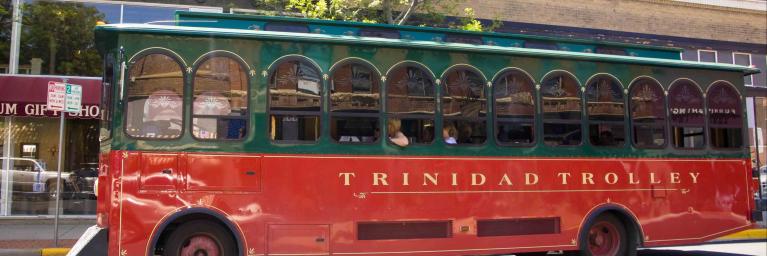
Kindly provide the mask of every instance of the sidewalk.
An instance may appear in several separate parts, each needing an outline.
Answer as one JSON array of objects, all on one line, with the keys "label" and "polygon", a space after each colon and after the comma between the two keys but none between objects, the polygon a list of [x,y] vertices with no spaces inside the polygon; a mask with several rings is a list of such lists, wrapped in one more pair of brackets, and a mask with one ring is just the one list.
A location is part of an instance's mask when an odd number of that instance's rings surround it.
[{"label": "sidewalk", "polygon": [[95,219],[91,218],[65,219],[59,219],[59,242],[58,246],[54,245],[54,240],[53,236],[54,230],[54,223],[53,219],[41,218],[36,218],[31,218],[0,219],[0,249],[33,249],[59,247],[71,247],[87,228],[95,224]]}]

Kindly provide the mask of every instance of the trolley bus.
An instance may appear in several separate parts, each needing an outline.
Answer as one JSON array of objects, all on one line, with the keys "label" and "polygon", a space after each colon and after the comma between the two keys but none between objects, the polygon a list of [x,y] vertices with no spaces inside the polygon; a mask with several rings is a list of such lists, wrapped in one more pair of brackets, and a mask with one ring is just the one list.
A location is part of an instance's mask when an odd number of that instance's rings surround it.
[{"label": "trolley bus", "polygon": [[743,76],[759,72],[751,67],[679,61],[679,49],[582,40],[290,18],[181,12],[176,25],[128,24],[105,25],[96,27],[97,45],[104,59],[102,149],[97,190],[98,198],[97,225],[89,229],[73,249],[73,254],[103,250],[113,255],[482,255],[526,252],[579,251],[584,255],[634,255],[637,248],[697,243],[753,227],[755,187],[746,144]]}]

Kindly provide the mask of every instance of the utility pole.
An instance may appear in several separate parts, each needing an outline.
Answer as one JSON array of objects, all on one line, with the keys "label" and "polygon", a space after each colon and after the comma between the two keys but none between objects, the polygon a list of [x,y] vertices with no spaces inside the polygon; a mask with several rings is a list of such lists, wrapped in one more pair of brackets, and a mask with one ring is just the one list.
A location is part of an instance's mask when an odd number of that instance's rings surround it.
[{"label": "utility pole", "polygon": [[[7,136],[1,136],[0,141],[4,141],[7,146],[3,147],[2,157],[3,156],[8,158],[2,160],[2,176],[0,194],[0,216],[5,216],[10,215],[11,211],[12,193],[12,176],[10,172],[10,166],[12,165],[10,155],[11,154],[10,133],[6,133]],[[12,5],[13,10],[12,23],[11,45],[8,74],[17,74],[18,72],[19,53],[20,43],[21,17],[21,0],[13,0]],[[7,127],[11,127],[12,117],[4,117]]]},{"label": "utility pole", "polygon": [[21,6],[21,0],[13,0],[12,6],[13,10],[12,19],[12,25],[11,44],[9,64],[9,74],[17,74],[18,72],[19,59],[20,41],[21,19],[22,19]]}]

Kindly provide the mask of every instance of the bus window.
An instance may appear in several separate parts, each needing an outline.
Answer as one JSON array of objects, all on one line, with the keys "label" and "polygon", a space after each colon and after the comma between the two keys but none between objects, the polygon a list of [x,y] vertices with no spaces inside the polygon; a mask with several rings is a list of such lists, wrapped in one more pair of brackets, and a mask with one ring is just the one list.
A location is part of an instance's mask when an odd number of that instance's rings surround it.
[{"label": "bus window", "polygon": [[743,115],[741,106],[740,95],[734,87],[727,82],[721,81],[713,84],[707,91],[707,110],[710,133],[710,142],[713,148],[739,148],[743,145],[742,123],[743,125],[742,115]]},{"label": "bus window", "polygon": [[213,56],[207,58],[195,68],[193,81],[194,95],[192,113],[192,135],[199,139],[221,139],[228,140],[244,138],[247,132],[248,103],[247,98],[248,78],[242,64],[230,57],[220,56]]},{"label": "bus window", "polygon": [[669,102],[669,109],[672,131],[672,140],[675,148],[698,149],[705,147],[704,130],[705,121],[704,114],[703,95],[697,84],[690,80],[686,79],[679,79],[671,85],[668,96]]},{"label": "bus window", "polygon": [[126,121],[125,131],[128,136],[141,139],[173,139],[181,137],[183,124],[183,104],[184,72],[178,61],[168,55],[160,53],[153,53],[142,56],[130,64],[130,69],[128,73]]},{"label": "bus window", "polygon": [[592,145],[599,146],[620,146],[624,145],[625,138],[624,125],[624,117],[625,113],[624,105],[623,88],[619,81],[609,75],[598,75],[590,80],[587,84],[586,94],[587,102],[587,111],[589,126],[589,140]]},{"label": "bus window", "polygon": [[276,64],[271,73],[269,87],[270,138],[274,141],[316,141],[319,137],[320,124],[319,119],[321,111],[321,72],[306,59],[300,58],[290,58]]},{"label": "bus window", "polygon": [[494,107],[496,118],[496,138],[499,144],[504,145],[529,145],[534,143],[535,119],[535,96],[534,81],[528,74],[523,71],[514,69],[506,72],[502,75],[493,83],[494,95]]},{"label": "bus window", "polygon": [[630,87],[629,97],[630,99],[630,117],[632,122],[633,138],[633,145],[639,148],[658,148],[663,147],[666,143],[666,115],[665,111],[666,101],[661,85],[653,79],[645,77],[636,80]]},{"label": "bus window", "polygon": [[485,89],[485,81],[482,75],[476,70],[465,67],[457,67],[445,73],[443,80],[445,84],[442,100],[443,130],[441,137],[447,144],[483,144],[486,140],[487,129],[486,125],[487,113],[487,103]]},{"label": "bus window", "polygon": [[548,75],[542,80],[541,89],[541,98],[543,117],[544,139],[544,143],[549,146],[570,145],[577,145],[581,144],[581,114],[582,110],[581,93],[581,88],[575,77],[568,73],[563,71],[555,71]]},{"label": "bus window", "polygon": [[357,62],[350,62],[337,68],[332,71],[330,102],[331,136],[334,140],[344,143],[364,143],[377,141],[380,134],[379,122],[380,100],[380,76],[371,66]]},{"label": "bus window", "polygon": [[401,120],[401,132],[409,139],[411,143],[431,143],[435,137],[434,124],[434,115],[436,108],[436,104],[434,78],[427,69],[417,64],[411,63],[406,63],[392,69],[387,76],[387,83],[386,107],[389,118],[397,118]]}]

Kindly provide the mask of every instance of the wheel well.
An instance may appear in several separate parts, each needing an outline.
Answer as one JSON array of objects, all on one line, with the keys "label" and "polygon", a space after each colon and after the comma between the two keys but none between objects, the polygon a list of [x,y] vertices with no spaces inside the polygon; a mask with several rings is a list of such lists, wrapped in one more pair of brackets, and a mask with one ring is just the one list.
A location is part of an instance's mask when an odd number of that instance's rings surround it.
[{"label": "wheel well", "polygon": [[238,251],[242,251],[239,237],[235,235],[229,225],[217,217],[206,213],[191,213],[176,218],[166,224],[161,233],[158,235],[156,237],[152,251],[155,255],[156,254],[162,255],[164,246],[168,238],[171,234],[174,231],[180,226],[190,221],[199,220],[204,220],[219,225],[229,231],[229,234],[238,246]]},{"label": "wheel well", "polygon": [[614,209],[607,209],[597,213],[591,216],[595,218],[600,215],[605,214],[610,214],[618,218],[626,229],[628,234],[633,240],[637,242],[637,246],[643,246],[644,242],[644,237],[641,229],[638,223],[636,222],[634,217],[622,210]]}]

